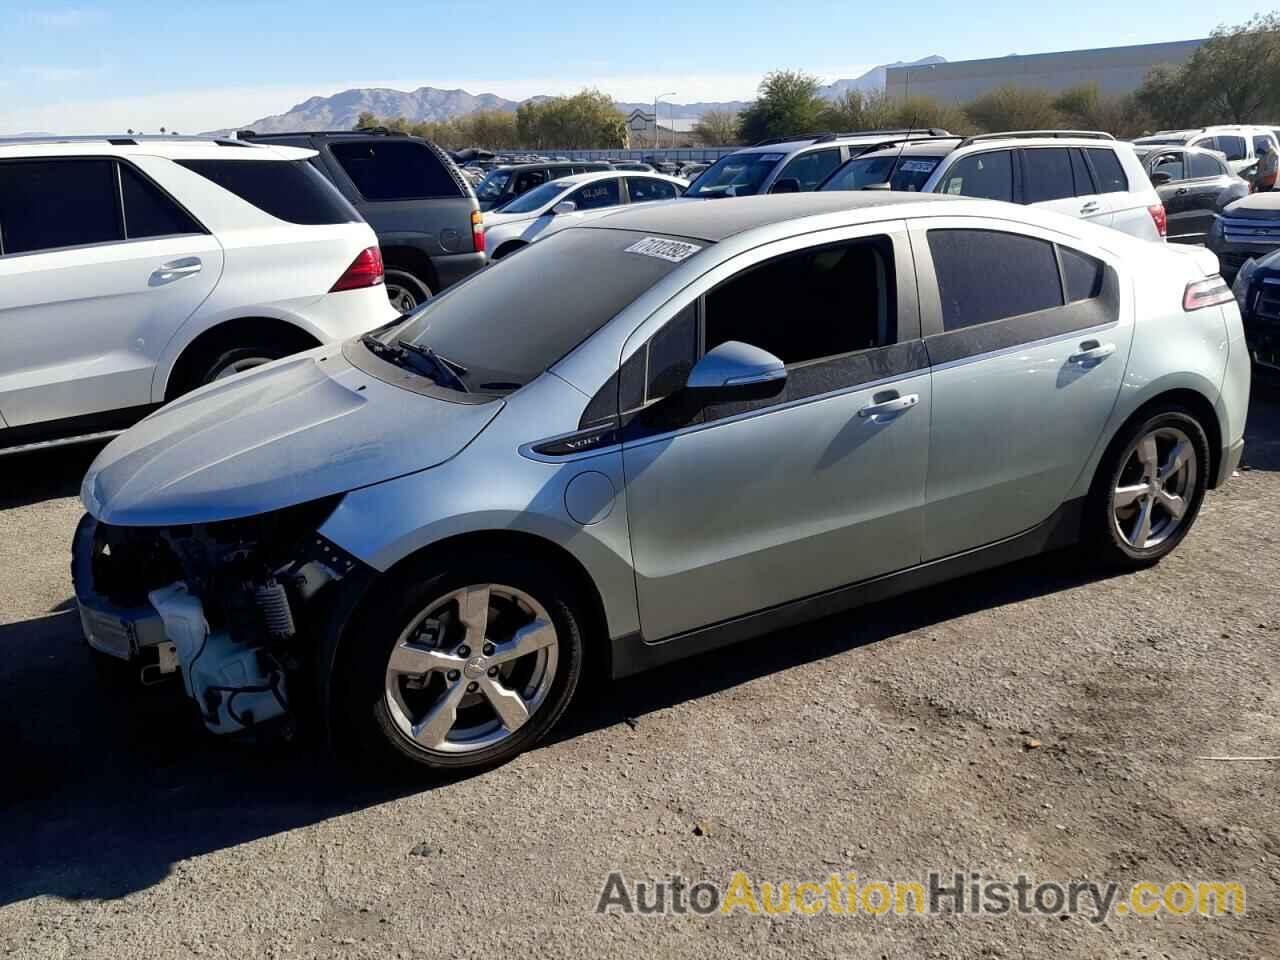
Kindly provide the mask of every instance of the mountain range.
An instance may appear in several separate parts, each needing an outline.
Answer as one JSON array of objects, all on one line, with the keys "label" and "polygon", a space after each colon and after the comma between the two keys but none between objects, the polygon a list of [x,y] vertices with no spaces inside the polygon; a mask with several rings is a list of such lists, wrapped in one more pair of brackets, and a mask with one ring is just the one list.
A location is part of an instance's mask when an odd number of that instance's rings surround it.
[{"label": "mountain range", "polygon": [[[384,88],[352,88],[327,97],[313,96],[282,113],[261,118],[236,129],[251,129],[260,133],[281,133],[305,130],[330,130],[351,129],[362,112],[370,112],[379,117],[404,117],[411,122],[441,121],[483,110],[515,111],[522,101],[510,100],[491,93],[473,94],[461,89],[447,90],[424,86],[410,92]],[[855,78],[840,79],[820,88],[819,95],[832,100],[849,91],[875,92],[884,91],[887,67],[918,65],[946,62],[941,56],[929,56],[920,60],[879,65]],[[661,109],[663,116],[695,119],[710,111],[739,112],[748,105],[744,100],[719,102],[663,103]],[[633,109],[652,110],[652,103],[618,101],[615,106],[628,115]],[[537,96],[528,99],[538,101],[547,97]]]}]

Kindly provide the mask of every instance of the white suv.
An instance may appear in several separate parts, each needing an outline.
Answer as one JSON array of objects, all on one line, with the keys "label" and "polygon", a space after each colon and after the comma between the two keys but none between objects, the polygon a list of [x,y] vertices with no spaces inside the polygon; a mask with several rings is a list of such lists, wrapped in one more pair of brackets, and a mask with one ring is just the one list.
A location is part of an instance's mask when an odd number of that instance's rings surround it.
[{"label": "white suv", "polygon": [[1218,125],[1201,128],[1159,131],[1154,134],[1135,139],[1134,143],[1140,145],[1181,145],[1217,151],[1225,155],[1228,165],[1234,173],[1239,173],[1254,164],[1266,150],[1269,144],[1280,145],[1275,128],[1271,126],[1251,125]]},{"label": "white suv", "polygon": [[0,149],[0,454],[96,438],[126,427],[165,401],[204,383],[325,342],[356,335],[395,318],[382,286],[382,262],[375,234],[343,197],[307,162],[315,151],[206,139],[122,137],[7,141]]},{"label": "white suv", "polygon": [[1084,131],[1027,131],[886,143],[847,162],[823,183],[820,190],[888,189],[957,195],[1032,205],[1118,230],[1140,238],[1158,241],[1165,237],[1167,225],[1164,207],[1130,143],[1116,141],[1110,134]]}]

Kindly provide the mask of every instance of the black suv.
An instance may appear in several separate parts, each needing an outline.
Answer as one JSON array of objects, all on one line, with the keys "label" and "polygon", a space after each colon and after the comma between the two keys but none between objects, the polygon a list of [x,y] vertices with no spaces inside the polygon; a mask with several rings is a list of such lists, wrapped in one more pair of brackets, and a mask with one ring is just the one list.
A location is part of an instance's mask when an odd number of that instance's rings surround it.
[{"label": "black suv", "polygon": [[385,265],[386,288],[392,305],[406,313],[433,295],[482,268],[486,261],[482,218],[474,192],[446,152],[428,140],[391,132],[363,130],[351,132],[306,132],[260,135],[244,130],[237,136],[256,143],[308,148],[319,152],[311,161],[359,211],[377,233]]},{"label": "black suv", "polygon": [[485,211],[498,209],[515,198],[544,183],[570,175],[609,170],[613,168],[609,162],[597,161],[549,161],[499,166],[489,172],[475,189],[481,210]]}]

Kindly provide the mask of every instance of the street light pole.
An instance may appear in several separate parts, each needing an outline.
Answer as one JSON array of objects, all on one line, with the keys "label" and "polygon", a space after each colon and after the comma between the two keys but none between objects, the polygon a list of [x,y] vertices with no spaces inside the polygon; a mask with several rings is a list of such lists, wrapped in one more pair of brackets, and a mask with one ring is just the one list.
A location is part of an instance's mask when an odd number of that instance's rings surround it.
[{"label": "street light pole", "polygon": [[659,124],[658,105],[661,98],[675,96],[677,92],[667,92],[655,96],[654,103],[654,121],[655,125],[654,136],[654,150],[656,151],[659,146]]}]

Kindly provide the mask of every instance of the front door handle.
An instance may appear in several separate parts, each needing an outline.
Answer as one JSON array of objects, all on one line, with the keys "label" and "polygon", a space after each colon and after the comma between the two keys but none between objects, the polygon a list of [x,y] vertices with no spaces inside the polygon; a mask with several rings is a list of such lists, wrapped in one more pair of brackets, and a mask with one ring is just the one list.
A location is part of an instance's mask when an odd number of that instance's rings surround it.
[{"label": "front door handle", "polygon": [[865,418],[873,418],[877,416],[904,411],[916,405],[919,401],[919,394],[914,394],[898,397],[895,392],[893,397],[861,408],[858,412],[859,416]]},{"label": "front door handle", "polygon": [[163,285],[185,277],[197,274],[202,270],[202,261],[197,257],[186,257],[160,265],[149,277],[149,285],[153,287]]},{"label": "front door handle", "polygon": [[1175,196],[1179,196],[1184,195],[1188,193],[1188,188],[1184,187],[1179,187],[1175,192]]},{"label": "front door handle", "polygon": [[1082,205],[1080,209],[1080,214],[1091,214],[1099,212],[1101,206],[1093,200]]},{"label": "front door handle", "polygon": [[1116,347],[1114,343],[1101,344],[1096,340],[1086,340],[1080,344],[1080,352],[1072,354],[1067,358],[1070,363],[1085,366],[1089,366],[1097,363],[1116,352]]}]

